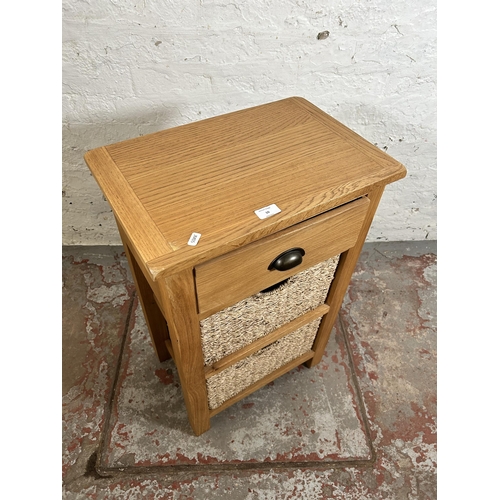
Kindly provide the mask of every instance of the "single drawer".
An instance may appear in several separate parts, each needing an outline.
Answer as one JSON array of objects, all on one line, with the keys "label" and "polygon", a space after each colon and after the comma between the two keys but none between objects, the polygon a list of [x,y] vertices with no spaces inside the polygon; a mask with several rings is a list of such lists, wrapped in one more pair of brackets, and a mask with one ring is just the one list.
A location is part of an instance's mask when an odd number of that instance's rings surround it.
[{"label": "single drawer", "polygon": [[[216,312],[277,283],[320,262],[345,251],[356,243],[369,203],[368,199],[364,197],[354,201],[255,242],[235,251],[202,264],[195,268],[197,294],[200,319],[205,318]],[[268,268],[274,259],[283,253],[294,248],[300,248],[304,252],[301,263],[284,271]]]}]

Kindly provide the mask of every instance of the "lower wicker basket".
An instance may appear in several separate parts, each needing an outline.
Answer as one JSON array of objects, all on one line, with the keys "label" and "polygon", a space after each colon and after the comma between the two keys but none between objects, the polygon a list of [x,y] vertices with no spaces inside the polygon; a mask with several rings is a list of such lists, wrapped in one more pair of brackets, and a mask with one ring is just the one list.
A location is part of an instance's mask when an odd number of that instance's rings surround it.
[{"label": "lower wicker basket", "polygon": [[207,386],[209,409],[215,409],[254,383],[311,349],[321,320],[318,318],[275,342],[207,379]]}]

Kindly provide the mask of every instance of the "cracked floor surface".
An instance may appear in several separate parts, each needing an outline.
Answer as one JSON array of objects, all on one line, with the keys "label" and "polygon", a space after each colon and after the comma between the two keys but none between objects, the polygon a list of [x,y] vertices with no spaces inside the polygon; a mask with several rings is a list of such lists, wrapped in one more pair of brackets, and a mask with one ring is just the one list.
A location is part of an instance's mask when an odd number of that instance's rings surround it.
[{"label": "cracked floor surface", "polygon": [[321,364],[310,370],[300,367],[214,417],[210,432],[197,438],[190,434],[174,365],[169,361],[160,364],[155,358],[122,247],[63,247],[63,417],[62,471],[64,499],[123,499],[204,499],[215,498],[250,499],[435,499],[436,495],[436,242],[430,242],[366,243],[358,263]]}]

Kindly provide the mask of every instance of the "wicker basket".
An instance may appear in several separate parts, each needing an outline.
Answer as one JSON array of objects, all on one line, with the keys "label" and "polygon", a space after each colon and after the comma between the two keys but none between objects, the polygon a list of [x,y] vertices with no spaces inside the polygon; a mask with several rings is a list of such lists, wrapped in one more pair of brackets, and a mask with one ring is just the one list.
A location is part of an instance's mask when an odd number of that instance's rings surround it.
[{"label": "wicker basket", "polygon": [[210,365],[233,352],[270,333],[281,326],[324,303],[329,288],[340,256],[336,256],[303,271],[289,278],[282,286],[270,292],[260,292],[208,317],[200,322],[203,353],[206,366]]},{"label": "wicker basket", "polygon": [[244,359],[211,377],[207,381],[209,408],[215,409],[226,401],[262,378],[311,349],[318,329],[321,318],[319,318],[304,326]]},{"label": "wicker basket", "polygon": [[[324,303],[338,263],[338,255],[309,268],[291,277],[274,290],[260,292],[216,313],[200,322],[202,343],[205,365],[210,365],[264,336]],[[211,377],[207,381],[209,408],[214,409],[250,385],[311,349],[320,322],[319,318]]]}]

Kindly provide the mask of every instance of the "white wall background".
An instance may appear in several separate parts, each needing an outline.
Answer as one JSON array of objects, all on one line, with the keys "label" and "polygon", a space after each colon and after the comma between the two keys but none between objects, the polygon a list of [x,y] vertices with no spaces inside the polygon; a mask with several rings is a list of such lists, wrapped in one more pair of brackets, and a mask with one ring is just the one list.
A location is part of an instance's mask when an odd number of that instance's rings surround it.
[{"label": "white wall background", "polygon": [[[436,0],[336,0],[328,2],[316,0],[247,0],[238,2],[203,0],[63,0],[63,245],[121,244],[112,213],[83,160],[83,153],[89,149],[224,113],[296,95],[304,97],[403,163],[408,169],[407,178],[387,187],[367,241],[384,240],[390,241],[436,239]],[[330,33],[328,38],[318,41],[317,34],[326,30]]]}]

